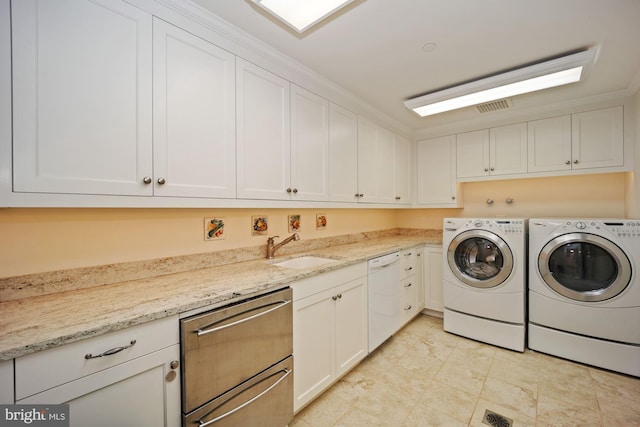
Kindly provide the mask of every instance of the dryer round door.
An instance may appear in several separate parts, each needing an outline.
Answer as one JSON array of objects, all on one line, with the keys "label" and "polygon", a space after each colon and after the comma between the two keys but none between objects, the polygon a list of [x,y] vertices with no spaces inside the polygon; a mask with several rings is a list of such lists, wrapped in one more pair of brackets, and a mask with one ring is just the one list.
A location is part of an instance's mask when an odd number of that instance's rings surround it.
[{"label": "dryer round door", "polygon": [[449,245],[447,253],[448,266],[458,280],[467,285],[478,288],[491,288],[499,285],[507,279],[513,270],[513,254],[506,242],[497,235],[491,232],[483,230],[469,230],[456,235]]},{"label": "dryer round door", "polygon": [[632,268],[629,260],[622,249],[609,240],[594,234],[577,232],[561,235],[551,240],[542,249],[538,257],[538,268],[543,279],[550,288],[561,295],[576,301],[589,302],[603,301],[614,297],[622,292],[629,284],[632,273]]}]

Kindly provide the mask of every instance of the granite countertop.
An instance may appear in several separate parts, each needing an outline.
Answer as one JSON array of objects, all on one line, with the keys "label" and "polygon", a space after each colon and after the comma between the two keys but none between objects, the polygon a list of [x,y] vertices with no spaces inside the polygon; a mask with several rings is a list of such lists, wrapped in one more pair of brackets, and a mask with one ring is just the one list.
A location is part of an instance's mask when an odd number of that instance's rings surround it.
[{"label": "granite countertop", "polygon": [[123,281],[97,286],[65,290],[0,302],[0,360],[6,360],[154,320],[210,306],[213,307],[285,286],[300,279],[365,261],[376,256],[425,244],[441,245],[441,235],[395,235],[369,239],[359,242],[331,246],[277,256],[275,260],[310,254],[336,260],[320,266],[298,270],[273,266],[264,258],[230,263],[149,277]]}]

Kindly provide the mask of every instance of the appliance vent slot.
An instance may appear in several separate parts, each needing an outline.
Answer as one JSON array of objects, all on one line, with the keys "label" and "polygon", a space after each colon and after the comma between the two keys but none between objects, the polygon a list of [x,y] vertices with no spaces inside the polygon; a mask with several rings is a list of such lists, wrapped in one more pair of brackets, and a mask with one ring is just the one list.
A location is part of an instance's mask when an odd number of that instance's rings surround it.
[{"label": "appliance vent slot", "polygon": [[511,99],[507,98],[500,100],[494,101],[482,104],[476,105],[476,107],[480,113],[486,113],[506,109],[512,108],[512,104]]}]

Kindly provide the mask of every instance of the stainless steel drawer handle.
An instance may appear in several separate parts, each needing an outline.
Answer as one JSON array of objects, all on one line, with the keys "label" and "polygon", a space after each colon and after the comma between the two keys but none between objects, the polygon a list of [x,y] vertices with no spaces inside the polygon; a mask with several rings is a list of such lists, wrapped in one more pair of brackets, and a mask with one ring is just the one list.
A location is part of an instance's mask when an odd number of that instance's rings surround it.
[{"label": "stainless steel drawer handle", "polygon": [[129,345],[113,348],[106,351],[100,354],[96,355],[90,354],[92,353],[88,353],[83,357],[88,360],[116,354],[122,351],[131,347],[136,344],[136,340],[131,340]]},{"label": "stainless steel drawer handle", "polygon": [[199,336],[225,329],[254,319],[279,309],[284,306],[292,302],[289,300],[283,300],[268,304],[254,308],[236,315],[237,316],[253,311],[271,306],[272,305],[276,304],[276,306],[269,309],[256,314],[245,318],[222,326],[215,327],[209,328],[212,326],[223,321],[228,320],[228,318],[222,319],[197,330],[193,331]]},{"label": "stainless steel drawer handle", "polygon": [[[202,418],[197,423],[202,427],[207,426],[217,422],[226,417],[240,410],[254,402],[262,397],[276,387],[292,373],[292,370],[288,369],[283,369],[266,378],[260,382],[264,381],[271,378],[275,375],[281,373],[285,374],[273,384],[263,391],[249,400],[229,411],[217,417],[205,422]],[[203,417],[204,418],[217,409],[215,408]],[[240,393],[241,393],[247,390],[241,390]],[[227,402],[232,399],[231,397]]]}]

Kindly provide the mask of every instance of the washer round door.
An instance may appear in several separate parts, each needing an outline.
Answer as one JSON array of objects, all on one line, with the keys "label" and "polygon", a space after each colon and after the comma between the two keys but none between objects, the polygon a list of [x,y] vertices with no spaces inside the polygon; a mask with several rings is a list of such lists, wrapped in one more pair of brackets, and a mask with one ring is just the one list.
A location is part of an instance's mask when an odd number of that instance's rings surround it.
[{"label": "washer round door", "polygon": [[561,295],[576,301],[589,302],[603,301],[614,297],[622,292],[630,282],[632,271],[631,263],[623,250],[609,240],[597,235],[586,233],[569,233],[554,238],[545,245],[538,256],[538,268],[543,279],[550,288]]},{"label": "washer round door", "polygon": [[469,230],[456,235],[449,245],[447,253],[448,264],[451,271],[462,283],[477,288],[491,288],[499,285],[507,279],[513,270],[513,255],[509,247],[503,239],[491,232],[483,230]]}]

